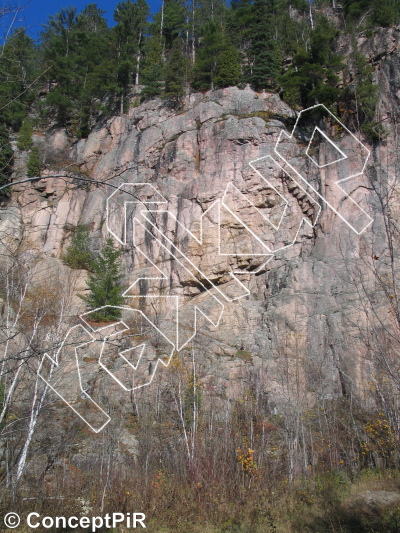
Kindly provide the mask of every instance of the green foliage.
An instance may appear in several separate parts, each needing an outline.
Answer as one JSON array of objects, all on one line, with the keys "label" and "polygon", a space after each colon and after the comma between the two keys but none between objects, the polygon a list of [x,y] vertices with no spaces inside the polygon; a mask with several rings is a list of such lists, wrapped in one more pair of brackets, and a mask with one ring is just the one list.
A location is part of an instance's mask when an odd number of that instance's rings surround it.
[{"label": "green foliage", "polygon": [[87,135],[90,130],[90,117],[104,109],[104,102],[106,97],[111,111],[118,89],[118,82],[116,74],[117,64],[115,60],[117,53],[115,49],[116,43],[112,39],[112,34],[103,16],[104,12],[91,3],[79,16],[74,8],[65,9],[50,18],[41,35],[44,60],[52,66],[48,73],[48,84],[56,84],[48,94],[44,103],[43,110],[45,115],[55,116],[60,124],[70,127],[73,133],[80,137]]},{"label": "green foliage", "polygon": [[41,172],[41,163],[40,159],[39,148],[35,145],[30,152],[27,164],[27,173],[28,177],[39,177]]},{"label": "green foliage", "polygon": [[[92,272],[88,277],[88,288],[91,294],[81,297],[88,305],[92,310],[105,306],[119,306],[124,302],[124,298],[121,296],[122,290],[120,283],[122,276],[120,268],[120,261],[121,251],[115,249],[111,238],[109,238],[101,250],[99,254],[92,262]],[[120,310],[108,307],[90,315],[95,321],[111,321],[120,317]]]},{"label": "green foliage", "polygon": [[299,87],[295,79],[291,78],[287,78],[284,82],[283,98],[286,103],[291,107],[296,110],[300,109],[301,103],[301,92]]},{"label": "green foliage", "polygon": [[[355,49],[351,57],[351,63],[354,74],[354,78],[351,84],[348,85],[343,96],[348,114],[353,116],[355,121],[354,126],[363,132],[370,141],[378,141],[384,137],[386,133],[382,125],[376,122],[375,117],[375,111],[379,96],[378,92],[378,88],[373,82],[372,75],[373,69],[365,57]],[[356,46],[354,42],[353,46]]]},{"label": "green foliage", "polygon": [[16,130],[21,126],[23,120],[26,116],[28,107],[32,104],[36,97],[38,84],[34,82],[40,68],[40,64],[41,54],[39,49],[23,28],[16,28],[5,43],[0,56],[0,122],[9,128]]},{"label": "green foliage", "polygon": [[214,83],[216,87],[226,87],[236,85],[240,82],[241,78],[240,59],[239,55],[236,49],[226,37],[223,51],[219,55]]},{"label": "green foliage", "polygon": [[[224,0],[199,0],[195,5],[196,13],[198,21],[198,28],[200,31],[202,27],[210,22],[219,21],[224,25],[226,19],[227,13],[227,2]],[[196,22],[196,16],[195,18],[195,24]]]},{"label": "green foliage", "polygon": [[138,79],[139,73],[139,60],[143,52],[145,41],[144,36],[147,26],[147,21],[149,14],[149,6],[145,0],[137,0],[134,2],[131,0],[126,0],[117,4],[114,14],[114,19],[117,23],[114,31],[116,38],[118,50],[118,56],[117,77],[122,94],[126,93],[129,85]]},{"label": "green foliage", "polygon": [[70,113],[73,111],[74,107],[73,101],[63,92],[62,87],[57,87],[49,93],[46,99],[46,103],[51,109],[55,113],[55,117],[61,125],[67,125],[68,119],[70,117]]},{"label": "green foliage", "polygon": [[305,107],[321,103],[330,106],[338,100],[340,93],[338,86],[339,78],[337,74],[343,67],[341,57],[332,52],[332,43],[337,34],[336,30],[324,16],[316,20],[316,26],[310,37],[310,46],[308,50],[302,48],[295,54],[292,64],[284,75],[279,78],[283,88],[283,96],[294,107],[298,105]]},{"label": "green foliage", "polygon": [[77,15],[77,23],[80,28],[85,31],[97,33],[105,33],[107,30],[107,22],[104,16],[106,12],[98,8],[96,4],[88,4],[84,9],[81,14]]},{"label": "green foliage", "polygon": [[186,8],[183,0],[164,0],[164,10],[163,31],[162,33],[164,40],[167,51],[171,49],[176,39],[184,35],[186,28]]},{"label": "green foliage", "polygon": [[368,27],[379,26],[388,27],[397,24],[400,19],[400,3],[396,0],[386,0],[382,2],[381,0],[344,0],[343,3],[345,14],[349,22],[353,22],[359,27],[360,23],[364,23],[364,26]]},{"label": "green foliage", "polygon": [[159,96],[162,92],[163,87],[164,71],[163,59],[162,59],[164,44],[160,39],[160,35],[155,35],[147,40],[145,51],[145,61],[142,76],[142,80],[145,86],[141,94],[145,98],[150,98],[155,96]]},{"label": "green foliage", "polygon": [[[0,185],[4,185],[8,182],[12,172],[14,157],[12,148],[9,141],[9,136],[8,132],[4,126],[0,124]],[[3,189],[0,196],[4,197],[9,195],[8,189]]]},{"label": "green foliage", "polygon": [[255,22],[252,33],[252,41],[249,54],[250,56],[251,69],[249,77],[250,81],[255,89],[258,90],[269,86],[273,86],[280,70],[280,58],[277,44],[277,40],[273,38],[274,22],[273,16],[274,0],[255,0],[253,6],[252,15]]},{"label": "green foliage", "polygon": [[93,255],[90,249],[90,244],[89,229],[85,226],[78,226],[64,257],[64,261],[70,268],[91,270],[93,263]]},{"label": "green foliage", "polygon": [[196,60],[194,68],[194,80],[192,84],[195,89],[204,90],[213,89],[214,87],[218,58],[223,51],[223,36],[220,24],[210,22],[205,26],[203,30],[202,47],[198,49],[196,56]]},{"label": "green foliage", "polygon": [[[308,0],[234,0],[228,5],[222,0],[199,0],[193,3],[182,0],[164,0],[162,8],[150,18],[149,6],[145,0],[121,0],[116,5],[114,13],[115,27],[109,28],[102,9],[95,4],[88,4],[80,13],[73,7],[63,9],[49,18],[40,37],[40,42],[37,46],[23,29],[17,29],[9,37],[0,56],[0,119],[9,131],[21,131],[17,142],[20,149],[28,150],[31,144],[28,121],[23,122],[32,104],[42,112],[41,119],[54,119],[67,128],[69,133],[79,138],[86,137],[98,119],[126,111],[134,86],[142,86],[141,99],[160,96],[176,104],[188,90],[188,86],[201,91],[249,82],[255,90],[271,89],[278,90],[288,104],[297,109],[319,103],[332,106],[344,99],[338,74],[344,70],[341,58],[334,52],[335,40],[340,32],[323,16],[325,1],[315,1],[313,25],[310,24]],[[374,26],[390,26],[400,19],[400,2],[396,0],[344,0],[343,4],[346,20],[346,32],[367,30],[366,35],[372,35]],[[384,131],[373,120],[370,110],[374,109],[375,89],[371,90],[372,84],[368,75],[364,84],[360,78],[355,85],[360,106],[360,127],[370,139],[380,139]],[[345,97],[347,103],[357,95],[350,88]]]},{"label": "green foliage", "polygon": [[251,38],[253,23],[254,25],[252,0],[233,0],[231,3],[231,8],[227,14],[227,27],[230,38],[235,47],[238,51],[245,50]]},{"label": "green foliage", "polygon": [[228,37],[223,31],[221,24],[216,22],[209,22],[203,29],[202,47],[197,52],[192,86],[196,89],[204,90],[233,85],[239,82],[240,78],[240,65],[238,53],[233,46]]},{"label": "green foliage", "polygon": [[238,350],[235,356],[249,363],[251,363],[253,360],[251,352],[244,350]]},{"label": "green foliage", "polygon": [[26,151],[30,149],[32,145],[32,135],[33,131],[31,121],[27,116],[23,122],[18,134],[17,145],[20,150],[24,150]]},{"label": "green foliage", "polygon": [[187,61],[181,47],[181,43],[179,39],[176,39],[169,54],[165,67],[165,85],[164,96],[169,99],[179,101],[184,96],[185,90],[185,83],[187,75]]},{"label": "green foliage", "polygon": [[363,123],[361,127],[361,131],[365,134],[366,138],[372,142],[379,142],[387,136],[387,132],[383,125],[375,120],[371,120],[371,121]]}]

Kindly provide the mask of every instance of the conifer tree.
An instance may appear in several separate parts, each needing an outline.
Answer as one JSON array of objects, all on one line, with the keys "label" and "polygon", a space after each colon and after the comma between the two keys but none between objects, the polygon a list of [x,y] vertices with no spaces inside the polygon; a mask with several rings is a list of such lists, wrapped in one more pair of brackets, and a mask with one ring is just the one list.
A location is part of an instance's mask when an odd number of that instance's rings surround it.
[{"label": "conifer tree", "polygon": [[192,84],[195,89],[204,90],[225,87],[239,83],[241,77],[239,53],[223,30],[219,22],[209,22],[203,29],[202,47],[197,51]]},{"label": "conifer tree", "polygon": [[348,21],[355,23],[358,28],[361,22],[365,26],[373,26],[377,25],[385,27],[397,24],[400,20],[400,3],[396,0],[343,0],[343,5]]},{"label": "conifer tree", "polygon": [[[90,127],[90,116],[101,108],[103,112],[108,104],[108,112],[113,109],[113,98],[117,88],[115,84],[115,72],[117,64],[115,51],[111,45],[111,33],[107,27],[107,23],[103,16],[104,12],[91,4],[79,16],[74,8],[62,10],[56,15],[50,18],[41,35],[44,61],[52,67],[48,71],[48,82],[57,84],[48,93],[43,106],[45,115],[56,116],[57,120],[64,126],[68,125],[72,132],[81,137],[88,134]],[[106,106],[104,101],[107,95]]]},{"label": "conifer tree", "polygon": [[96,4],[88,4],[84,9],[77,17],[77,23],[80,29],[90,33],[106,33],[107,29],[107,22],[104,16],[106,11],[99,9]]},{"label": "conifer tree", "polygon": [[226,87],[236,85],[240,82],[241,77],[240,60],[239,54],[237,50],[227,38],[225,40],[224,48],[218,57],[217,68],[215,79],[215,87]]},{"label": "conifer tree", "polygon": [[2,48],[0,56],[0,123],[16,131],[20,128],[23,120],[26,117],[27,109],[35,99],[37,95],[37,89],[39,81],[35,84],[34,81],[39,74],[38,70],[40,67],[40,50],[26,33],[25,29],[21,28],[16,28],[6,41],[2,44]]},{"label": "conifer tree", "polygon": [[196,60],[194,68],[194,79],[192,84],[195,89],[202,90],[215,89],[215,78],[217,74],[218,60],[224,49],[224,38],[220,24],[215,22],[209,22],[204,26],[203,33],[202,46],[198,51],[196,55]]},{"label": "conifer tree", "polygon": [[216,22],[220,21],[224,25],[227,11],[227,3],[223,0],[198,0],[197,5],[198,14],[198,18],[202,25],[203,26],[211,22]]},{"label": "conifer tree", "polygon": [[160,95],[162,93],[162,89],[164,78],[164,70],[163,57],[162,59],[164,44],[163,39],[160,39],[160,35],[154,35],[148,39],[145,50],[145,61],[142,73],[142,80],[145,86],[141,94],[144,98],[149,98]]},{"label": "conifer tree", "polygon": [[74,97],[75,109],[72,110],[73,126],[78,137],[85,137],[90,133],[91,125],[91,118],[99,112],[110,112],[113,108],[114,98],[117,92],[117,83],[115,78],[116,62],[112,58],[111,33],[104,17],[105,11],[101,10],[94,4],[89,4],[77,18],[77,23],[75,31],[76,47],[74,54],[74,62],[84,66],[78,70],[79,76],[77,85],[79,90],[75,92]]},{"label": "conifer tree", "polygon": [[180,39],[176,39],[171,49],[166,62],[165,69],[165,85],[164,96],[167,98],[176,102],[184,96],[185,88],[185,83],[187,71],[187,60],[183,54]]},{"label": "conifer tree", "polygon": [[274,86],[280,71],[280,63],[279,52],[276,41],[273,37],[274,25],[274,0],[255,0],[253,6],[252,13],[254,22],[254,26],[251,33],[251,44],[249,52],[250,71],[249,75],[249,79],[253,87],[258,90],[268,87]]},{"label": "conifer tree", "polygon": [[162,30],[162,35],[164,39],[165,47],[167,51],[171,49],[175,41],[179,37],[183,37],[187,29],[187,19],[188,15],[186,5],[183,0],[164,0],[164,8]]},{"label": "conifer tree", "polygon": [[84,269],[91,270],[94,258],[90,248],[89,228],[85,226],[78,226],[64,257],[64,261],[70,268],[77,269]]},{"label": "conifer tree", "polygon": [[[375,114],[376,108],[379,98],[379,88],[373,82],[371,65],[365,57],[356,48],[356,40],[353,44],[355,49],[351,56],[351,63],[354,76],[353,82],[344,89],[343,94],[344,105],[352,111],[347,115],[352,118],[354,123],[350,124],[363,132],[370,141],[377,141],[384,137],[386,133],[383,125],[375,120]],[[348,118],[350,123],[352,120]]]},{"label": "conifer tree", "polygon": [[[121,251],[116,249],[111,238],[109,238],[92,264],[92,268],[93,272],[88,276],[88,288],[90,292],[88,296],[82,296],[82,298],[92,310],[105,306],[119,306],[125,301],[121,294],[122,290],[120,283],[122,276],[120,268],[120,261]],[[111,321],[120,317],[121,313],[119,309],[108,307],[92,314],[92,319],[100,321]]]},{"label": "conifer tree", "polygon": [[254,24],[252,0],[231,0],[230,8],[227,14],[227,26],[230,39],[239,52],[246,53],[248,50]]},{"label": "conifer tree", "polygon": [[144,37],[148,23],[149,7],[146,0],[125,0],[117,4],[114,14],[114,19],[117,23],[114,30],[117,37],[118,47],[117,51],[118,57],[118,78],[121,89],[121,99],[125,96],[128,89],[128,85],[132,83],[139,84],[140,65],[143,53],[145,41]]},{"label": "conifer tree", "polygon": [[39,149],[36,145],[32,149],[28,159],[27,166],[27,173],[28,177],[39,177],[41,172],[41,163],[40,158]]},{"label": "conifer tree", "polygon": [[[146,0],[118,0],[114,15],[116,26],[109,28],[103,11],[94,4],[88,4],[80,14],[75,8],[63,9],[48,20],[37,46],[21,27],[9,35],[0,55],[0,122],[10,131],[20,131],[18,146],[26,151],[31,145],[27,124],[21,125],[35,99],[43,118],[55,119],[77,137],[86,137],[97,118],[125,111],[131,85],[144,85],[143,97],[161,96],[177,101],[183,94],[189,79],[194,90],[204,90],[247,82],[256,90],[280,88],[286,101],[294,107],[308,106],[320,102],[330,105],[338,101],[341,92],[338,75],[343,66],[334,51],[334,40],[338,33],[337,27],[323,17],[326,2],[315,1],[311,21],[309,0],[233,0],[227,5],[224,0],[163,0],[161,8],[149,23],[149,7]],[[365,29],[396,24],[400,19],[400,2],[396,0],[342,0],[348,29]],[[38,99],[38,89],[42,90],[44,81],[48,84],[47,97]],[[47,72],[43,78],[39,74],[43,71]],[[365,87],[359,83],[359,91]]]},{"label": "conifer tree", "polygon": [[25,118],[19,131],[17,141],[17,145],[20,150],[24,150],[26,151],[30,149],[32,145],[32,135],[33,131],[31,122],[29,117]]},{"label": "conifer tree", "polygon": [[[2,125],[0,125],[0,185],[5,185],[9,180],[12,171],[13,163],[13,151],[9,141],[9,135],[7,129]],[[1,191],[1,196],[8,196],[9,192],[8,188]]]},{"label": "conifer tree", "polygon": [[[310,33],[310,44],[308,48],[301,48],[294,56],[292,65],[280,79],[284,92],[284,98],[291,105],[300,105],[304,107],[320,103],[330,106],[337,101],[340,95],[340,91],[338,87],[339,78],[337,74],[343,67],[341,57],[333,52],[332,43],[338,32],[324,16],[316,17],[315,29]],[[295,96],[299,97],[297,102],[291,101]]]}]

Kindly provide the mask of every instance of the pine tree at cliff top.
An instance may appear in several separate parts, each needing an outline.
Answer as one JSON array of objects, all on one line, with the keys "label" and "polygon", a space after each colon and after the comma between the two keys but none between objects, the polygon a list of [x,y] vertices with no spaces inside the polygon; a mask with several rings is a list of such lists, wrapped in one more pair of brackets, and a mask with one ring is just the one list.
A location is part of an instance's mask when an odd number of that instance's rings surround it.
[{"label": "pine tree at cliff top", "polygon": [[165,68],[165,86],[164,97],[177,101],[184,96],[184,92],[187,70],[187,60],[183,54],[181,41],[180,38],[176,39],[168,56]]},{"label": "pine tree at cliff top", "polygon": [[361,23],[364,26],[380,26],[387,27],[398,24],[400,20],[400,4],[399,0],[343,0],[343,5],[348,21],[355,23],[357,28],[359,28]]},{"label": "pine tree at cliff top", "polygon": [[41,53],[39,47],[35,46],[34,42],[26,33],[25,28],[16,28],[3,45],[0,56],[0,123],[16,131],[20,128],[24,118],[25,118],[30,105],[34,102],[37,95],[36,90],[38,86],[43,81],[39,80],[35,85],[34,81],[39,75],[38,71]]},{"label": "pine tree at cliff top", "polygon": [[222,52],[224,51],[224,37],[220,24],[215,22],[210,22],[204,27],[203,31],[202,46],[197,52],[194,70],[194,80],[192,84],[195,89],[203,90],[214,89],[215,87],[215,78],[217,74],[218,65],[218,61]]},{"label": "pine tree at cliff top", "polygon": [[180,0],[164,0],[164,15],[161,29],[161,19],[160,22],[160,27],[163,38],[164,36],[166,50],[171,49],[176,39],[185,35],[187,29],[187,9],[184,1]]},{"label": "pine tree at cliff top", "polygon": [[298,52],[294,55],[292,64],[280,79],[282,85],[284,89],[284,99],[292,106],[300,105],[305,107],[321,103],[329,106],[337,102],[340,95],[340,89],[338,88],[339,78],[337,74],[343,67],[341,56],[334,54],[332,44],[338,32],[324,16],[316,16],[315,21],[315,27],[310,36],[308,47],[299,47]]},{"label": "pine tree at cliff top", "polygon": [[141,94],[144,97],[149,98],[160,95],[162,91],[162,83],[164,79],[163,48],[164,44],[163,39],[160,39],[159,35],[154,35],[147,40],[145,51],[145,59],[142,74],[142,83],[146,84]]},{"label": "pine tree at cliff top", "polygon": [[274,0],[255,0],[252,11],[254,24],[252,34],[252,42],[249,52],[250,72],[249,79],[253,87],[257,90],[265,88],[274,84],[280,72],[280,66],[279,51],[276,42],[273,37],[274,23],[273,12],[275,3]]},{"label": "pine tree at cliff top", "polygon": [[132,83],[138,84],[142,57],[145,41],[145,35],[148,24],[149,8],[146,0],[138,0],[134,2],[131,0],[126,0],[117,4],[114,14],[114,19],[117,23],[114,31],[117,42],[118,68],[119,72],[125,71],[124,77],[119,74],[122,96],[127,93],[128,85]]},{"label": "pine tree at cliff top", "polygon": [[236,85],[240,82],[241,78],[240,59],[238,51],[226,37],[224,40],[224,48],[218,58],[215,80],[215,87],[226,87]]},{"label": "pine tree at cliff top", "polygon": [[[126,111],[133,85],[145,85],[142,97],[161,96],[179,98],[189,80],[194,90],[204,90],[247,82],[255,89],[280,89],[288,103],[296,107],[321,102],[331,105],[338,100],[338,74],[343,68],[334,52],[336,38],[340,33],[337,24],[324,17],[329,2],[314,2],[313,17],[310,16],[310,2],[306,0],[234,0],[228,5],[222,0],[163,0],[162,7],[149,21],[149,8],[146,0],[119,0],[113,16],[117,24],[110,29],[101,9],[94,4],[88,4],[80,14],[75,8],[64,9],[48,19],[37,46],[21,27],[9,35],[0,58],[0,122],[10,130],[18,131],[32,104],[45,120],[56,120],[66,127],[73,136],[85,138],[98,118]],[[346,32],[370,30],[375,27],[395,25],[400,19],[400,0],[343,0],[346,23]],[[44,88],[46,97],[37,97]]]}]

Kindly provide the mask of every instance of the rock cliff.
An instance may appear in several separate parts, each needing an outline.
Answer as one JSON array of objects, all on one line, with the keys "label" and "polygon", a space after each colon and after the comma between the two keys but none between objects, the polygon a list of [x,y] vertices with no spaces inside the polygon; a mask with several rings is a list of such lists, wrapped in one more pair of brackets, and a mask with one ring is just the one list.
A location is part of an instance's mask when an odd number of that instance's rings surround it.
[{"label": "rock cliff", "polygon": [[[311,407],[319,401],[352,394],[367,398],[367,384],[375,377],[375,362],[368,336],[368,315],[373,301],[387,315],[386,304],[374,279],[377,258],[387,257],[387,237],[379,197],[395,181],[400,93],[399,62],[399,27],[359,39],[359,47],[375,69],[374,76],[381,89],[378,114],[388,133],[385,142],[372,145],[357,135],[362,144],[325,111],[307,114],[295,129],[297,114],[275,95],[235,87],[187,96],[182,107],[174,111],[158,98],[132,107],[128,113],[95,126],[87,139],[73,141],[65,130],[55,127],[35,135],[34,142],[40,147],[45,167],[41,180],[14,185],[11,200],[0,212],[0,229],[14,253],[22,249],[37,253],[32,283],[45,283],[57,279],[61,286],[72,286],[71,306],[63,331],[78,323],[85,306],[77,296],[85,291],[86,271],[73,272],[61,261],[77,225],[89,226],[95,252],[111,232],[121,248],[127,305],[141,310],[174,345],[189,366],[194,356],[203,387],[211,401],[239,398],[254,384],[276,414],[299,400]],[[88,382],[96,377],[115,408],[124,412],[124,391],[95,365],[87,353],[84,373]],[[154,398],[170,370],[160,366],[145,394]],[[17,153],[15,180],[25,179],[25,155]],[[79,399],[79,385],[71,378],[63,384]],[[145,362],[154,365],[158,357],[157,344]],[[344,38],[337,47],[348,54],[349,41]],[[131,215],[138,218],[134,241]],[[114,193],[115,202],[106,200]]]}]

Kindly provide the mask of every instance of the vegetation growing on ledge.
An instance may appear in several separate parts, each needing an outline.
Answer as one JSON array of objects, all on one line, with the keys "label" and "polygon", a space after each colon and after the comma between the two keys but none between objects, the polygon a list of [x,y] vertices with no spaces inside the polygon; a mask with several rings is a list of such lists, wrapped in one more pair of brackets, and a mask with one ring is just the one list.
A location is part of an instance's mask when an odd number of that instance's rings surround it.
[{"label": "vegetation growing on ledge", "polygon": [[[109,238],[101,249],[99,253],[89,264],[92,271],[88,277],[88,284],[89,294],[81,298],[86,302],[90,309],[95,310],[104,306],[121,306],[125,301],[122,295],[122,289],[120,283],[122,276],[120,269],[120,261],[121,251],[116,249],[111,238]],[[119,308],[110,307],[106,307],[91,314],[92,319],[96,321],[112,321],[119,318],[121,314]]]}]

